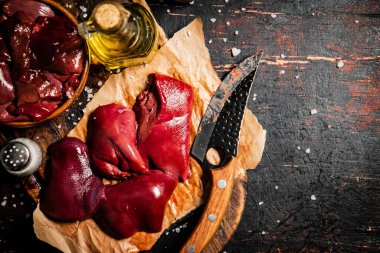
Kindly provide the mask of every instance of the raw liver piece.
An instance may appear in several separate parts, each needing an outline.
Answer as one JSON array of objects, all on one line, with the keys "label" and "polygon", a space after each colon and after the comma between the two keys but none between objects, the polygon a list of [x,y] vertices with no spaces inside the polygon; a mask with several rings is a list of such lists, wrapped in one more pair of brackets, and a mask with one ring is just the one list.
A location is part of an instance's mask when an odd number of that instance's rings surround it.
[{"label": "raw liver piece", "polygon": [[15,116],[11,114],[8,110],[8,108],[12,106],[12,102],[7,103],[2,105],[0,105],[0,121],[1,123],[19,121],[28,121],[31,119],[24,115],[20,116]]},{"label": "raw liver piece", "polygon": [[104,186],[101,180],[93,174],[90,165],[87,147],[85,143],[76,138],[69,138],[67,137],[49,146],[48,150],[48,154],[50,158],[47,173],[47,178],[46,185],[43,186],[40,196],[40,208],[43,213],[49,217],[63,221],[71,221],[87,219],[95,212],[101,202],[105,200],[104,190]]},{"label": "raw liver piece", "polygon": [[140,231],[151,233],[160,232],[167,202],[176,186],[177,182],[172,178],[158,171],[154,171],[151,175],[139,175],[120,183],[116,185],[108,185],[105,189],[106,200],[100,206],[93,218],[102,229],[111,236],[118,239],[127,238]]},{"label": "raw liver piece", "polygon": [[59,101],[52,101],[54,102],[50,102],[30,103],[31,104],[25,103],[21,105],[20,105],[16,111],[16,113],[22,116],[27,116],[31,118],[35,121],[37,122],[42,120],[46,118],[54,111],[58,108]]},{"label": "raw liver piece", "polygon": [[124,106],[113,103],[98,107],[90,116],[89,120],[87,142],[88,144],[94,171],[98,174],[107,177],[120,179],[131,175],[131,173],[145,174],[150,173],[148,167],[140,156],[136,146],[136,124],[134,112]]},{"label": "raw liver piece", "polygon": [[138,136],[138,148],[146,163],[153,167],[150,169],[158,169],[177,180],[184,181],[189,175],[189,153],[190,145],[189,141],[190,133],[190,123],[193,101],[193,92],[191,87],[187,84],[171,77],[159,74],[150,75],[150,85],[147,91],[142,92],[138,97],[133,109],[136,114],[136,118],[139,125],[137,136]]},{"label": "raw liver piece", "polygon": [[57,79],[55,75],[47,72],[43,72],[35,70],[25,70],[16,82],[17,105],[21,105],[25,103],[35,103],[40,102],[46,100],[57,100],[60,102],[62,99],[62,82]]},{"label": "raw liver piece", "polygon": [[41,17],[37,18],[36,23],[33,28],[30,41],[30,47],[34,57],[32,64],[33,68],[38,68],[65,75],[76,73],[82,73],[84,61],[83,40],[79,35],[76,28],[67,18],[59,16],[52,17]]},{"label": "raw liver piece", "polygon": [[11,60],[8,50],[3,38],[2,34],[0,32],[0,105],[2,105],[10,102],[14,100],[15,97],[14,92],[14,87],[11,78],[9,67],[9,65],[8,65]]},{"label": "raw liver piece", "polygon": [[39,16],[47,16],[51,17],[55,15],[52,9],[47,5],[43,3],[35,1],[29,0],[12,0],[10,1],[9,1],[3,5],[3,11],[9,16],[10,16],[19,11],[24,11],[26,15],[27,15],[33,20],[34,20]]},{"label": "raw liver piece", "polygon": [[31,53],[29,43],[30,45],[30,37],[32,32],[33,20],[22,11],[19,11],[1,23],[7,33],[9,37],[9,42],[12,59],[13,68],[12,69],[12,76],[13,80],[17,80],[20,74],[21,73],[30,68]]}]

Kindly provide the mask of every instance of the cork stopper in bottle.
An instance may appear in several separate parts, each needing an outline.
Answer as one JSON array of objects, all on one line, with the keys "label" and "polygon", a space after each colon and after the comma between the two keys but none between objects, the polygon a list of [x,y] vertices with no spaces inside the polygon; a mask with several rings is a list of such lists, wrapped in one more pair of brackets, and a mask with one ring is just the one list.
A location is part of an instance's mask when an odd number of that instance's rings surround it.
[{"label": "cork stopper in bottle", "polygon": [[97,24],[100,28],[104,30],[108,30],[115,29],[120,24],[122,19],[122,15],[119,9],[115,4],[109,3],[105,3],[103,4],[102,4],[96,8],[94,17]]}]

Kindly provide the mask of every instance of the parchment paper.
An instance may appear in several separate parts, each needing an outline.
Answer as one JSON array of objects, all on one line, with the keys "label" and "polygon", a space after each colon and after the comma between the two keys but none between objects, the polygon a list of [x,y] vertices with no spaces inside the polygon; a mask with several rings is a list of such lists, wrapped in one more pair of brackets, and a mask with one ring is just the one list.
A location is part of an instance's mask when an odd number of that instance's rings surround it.
[{"label": "parchment paper", "polygon": [[[212,65],[208,50],[205,45],[201,19],[196,19],[186,27],[177,32],[158,52],[152,61],[147,66],[138,66],[126,69],[120,73],[111,76],[86,107],[84,116],[77,126],[69,134],[85,141],[88,115],[100,105],[116,102],[130,107],[134,104],[136,96],[145,89],[148,74],[157,72],[175,77],[191,85],[194,89],[194,108],[191,123],[191,141],[193,140],[201,118],[210,100],[212,93],[218,86],[220,81]],[[34,229],[38,238],[52,245],[65,252],[136,252],[143,250],[150,249],[162,233],[149,234],[140,232],[128,239],[116,240],[103,233],[91,219],[82,222],[64,223],[55,222],[45,217],[38,206],[34,213]],[[203,190],[201,180],[202,171],[195,161],[191,160],[192,177],[184,183],[179,183],[168,204],[163,224],[163,230],[199,206],[202,202]],[[261,158],[265,142],[265,132],[251,112],[247,108],[244,116],[236,165],[238,171],[242,169],[255,168]]]}]

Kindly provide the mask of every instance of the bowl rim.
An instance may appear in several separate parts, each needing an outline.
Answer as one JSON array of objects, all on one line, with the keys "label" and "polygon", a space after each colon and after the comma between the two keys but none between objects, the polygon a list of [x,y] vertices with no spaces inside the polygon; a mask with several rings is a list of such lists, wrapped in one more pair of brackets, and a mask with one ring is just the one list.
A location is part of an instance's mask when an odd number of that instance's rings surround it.
[{"label": "bowl rim", "polygon": [[[85,56],[84,68],[80,75],[80,84],[76,89],[72,97],[65,101],[62,105],[52,112],[49,116],[44,119],[40,121],[25,121],[5,122],[0,124],[16,128],[24,128],[36,126],[46,122],[55,118],[59,116],[73,104],[82,92],[87,82],[88,77],[89,73],[89,60],[87,56],[88,52],[87,51],[86,43],[84,42],[85,53],[84,58]],[[72,13],[64,7],[58,3],[52,0],[37,0],[44,3],[52,7],[60,12],[65,16],[77,27],[79,23],[78,21]]]}]

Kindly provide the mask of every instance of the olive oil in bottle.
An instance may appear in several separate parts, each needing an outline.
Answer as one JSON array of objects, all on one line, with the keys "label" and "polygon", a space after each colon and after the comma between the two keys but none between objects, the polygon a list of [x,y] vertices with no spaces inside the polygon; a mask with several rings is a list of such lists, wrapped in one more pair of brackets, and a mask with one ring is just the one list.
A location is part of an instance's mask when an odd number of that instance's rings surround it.
[{"label": "olive oil in bottle", "polygon": [[110,70],[137,65],[142,63],[147,62],[151,59],[158,48],[157,44],[158,38],[156,25],[154,19],[149,11],[140,4],[129,1],[103,1],[95,7],[88,21],[79,24],[78,29],[80,35],[85,38],[87,43],[91,60],[95,63],[99,62],[104,65]]}]

